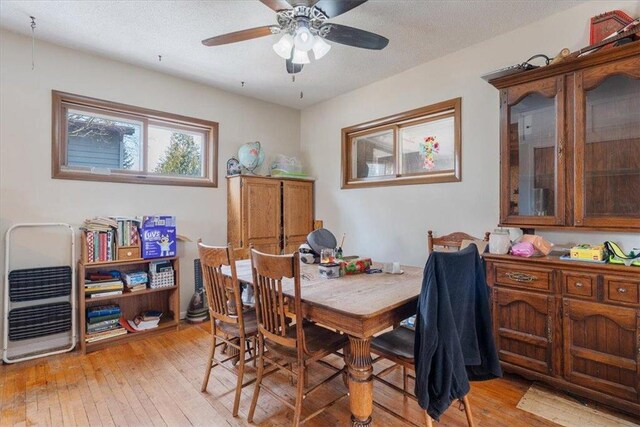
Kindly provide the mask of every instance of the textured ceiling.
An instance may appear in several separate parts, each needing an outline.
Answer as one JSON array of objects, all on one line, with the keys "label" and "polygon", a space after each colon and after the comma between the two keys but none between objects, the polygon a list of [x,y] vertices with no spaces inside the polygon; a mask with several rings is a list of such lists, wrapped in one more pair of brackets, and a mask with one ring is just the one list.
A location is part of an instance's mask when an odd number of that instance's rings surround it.
[{"label": "textured ceiling", "polygon": [[572,0],[511,0],[421,0],[372,0],[330,21],[378,33],[390,39],[388,47],[381,51],[373,51],[336,44],[324,58],[305,67],[294,83],[285,70],[284,61],[273,52],[270,46],[278,40],[276,35],[219,47],[203,47],[201,40],[215,35],[263,25],[275,24],[275,13],[256,0],[183,1],[117,0],[33,1],[1,0],[0,5],[0,27],[24,34],[31,34],[29,15],[35,16],[37,21],[36,38],[193,80],[230,91],[295,108],[302,108],[338,95],[542,18],[580,3]]}]

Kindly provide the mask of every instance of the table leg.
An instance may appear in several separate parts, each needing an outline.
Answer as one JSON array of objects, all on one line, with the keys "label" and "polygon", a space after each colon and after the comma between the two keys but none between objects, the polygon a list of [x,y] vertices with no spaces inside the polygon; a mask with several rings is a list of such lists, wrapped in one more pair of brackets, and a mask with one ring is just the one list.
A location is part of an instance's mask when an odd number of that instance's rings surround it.
[{"label": "table leg", "polygon": [[346,360],[348,366],[349,378],[350,409],[352,414],[351,418],[353,427],[363,427],[371,425],[371,416],[373,408],[373,389],[372,376],[373,370],[370,349],[371,338],[365,339],[349,336],[350,345]]}]

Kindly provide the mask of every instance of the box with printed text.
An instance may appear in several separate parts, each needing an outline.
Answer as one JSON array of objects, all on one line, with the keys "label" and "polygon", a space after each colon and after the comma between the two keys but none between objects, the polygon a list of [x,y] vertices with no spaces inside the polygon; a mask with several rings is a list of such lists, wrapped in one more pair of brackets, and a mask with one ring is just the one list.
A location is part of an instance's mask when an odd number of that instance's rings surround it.
[{"label": "box with printed text", "polygon": [[140,232],[142,239],[142,257],[146,259],[155,258],[176,256],[177,250],[176,218],[173,216],[144,216],[142,220]]}]

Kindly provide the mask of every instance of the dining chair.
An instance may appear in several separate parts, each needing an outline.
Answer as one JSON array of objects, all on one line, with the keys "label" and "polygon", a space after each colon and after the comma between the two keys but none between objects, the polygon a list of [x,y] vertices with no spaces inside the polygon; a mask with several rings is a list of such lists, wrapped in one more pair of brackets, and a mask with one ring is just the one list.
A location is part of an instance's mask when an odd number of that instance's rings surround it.
[{"label": "dining chair", "polygon": [[[408,384],[409,378],[414,378],[407,371],[415,371],[414,349],[415,333],[413,329],[404,326],[400,326],[373,339],[371,346],[371,352],[379,357],[374,360],[375,363],[386,358],[394,364],[374,375],[374,379],[412,399],[417,401],[416,396],[408,391]],[[443,246],[448,249],[452,248],[459,249],[463,240],[479,240],[463,232],[458,232],[437,238],[433,238],[432,230],[428,230],[428,237],[430,257],[435,246]],[[402,367],[403,386],[401,388],[384,379],[384,375],[399,367]],[[469,427],[475,426],[468,397],[465,395],[460,401],[460,405],[464,409]],[[392,411],[388,408],[374,401],[374,405],[409,423],[417,425],[410,420]],[[424,413],[426,426],[432,426],[432,420],[425,409]],[[488,241],[490,233],[486,232],[484,241]]]},{"label": "dining chair", "polygon": [[[462,245],[463,240],[481,240],[463,232],[455,232],[439,237],[433,237],[433,231],[428,229],[427,243],[429,254],[431,254],[436,246],[448,250],[459,250]],[[489,242],[490,232],[485,232],[483,241]]]},{"label": "dining chair", "polygon": [[[256,347],[257,325],[255,310],[244,310],[241,299],[241,291],[237,277],[235,262],[234,251],[231,245],[220,247],[204,245],[199,239],[198,247],[211,323],[211,348],[200,392],[206,391],[212,367],[219,366],[236,375],[237,379],[232,416],[237,417],[242,388],[255,382],[255,378],[243,383],[244,372],[246,363],[256,359]],[[223,360],[215,357],[216,347],[225,346],[228,355]],[[227,278],[221,271],[223,266],[229,266],[231,273],[231,279]],[[237,369],[225,365],[226,362],[237,363]],[[246,358],[247,353],[250,357]]]},{"label": "dining chair", "polygon": [[[344,348],[348,343],[348,337],[303,319],[302,314],[300,275],[300,261],[298,251],[290,255],[269,255],[250,249],[258,330],[258,356],[257,379],[247,421],[252,422],[259,394],[262,388],[294,411],[293,426],[297,426],[314,417],[346,395],[346,392],[301,420],[303,400],[312,392],[344,372],[344,368],[340,369],[321,359]],[[276,392],[263,383],[264,377],[280,370],[286,371],[291,377],[296,379],[296,395],[294,405],[282,397],[282,393]],[[317,362],[334,371],[328,378],[310,387],[305,387],[305,376],[312,362]],[[286,315],[287,298],[283,292],[283,287],[292,282],[294,292],[293,305],[295,324],[291,324]],[[270,370],[265,372],[265,362],[269,363]],[[269,352],[264,352],[266,344]],[[285,278],[291,279],[287,284]]]}]

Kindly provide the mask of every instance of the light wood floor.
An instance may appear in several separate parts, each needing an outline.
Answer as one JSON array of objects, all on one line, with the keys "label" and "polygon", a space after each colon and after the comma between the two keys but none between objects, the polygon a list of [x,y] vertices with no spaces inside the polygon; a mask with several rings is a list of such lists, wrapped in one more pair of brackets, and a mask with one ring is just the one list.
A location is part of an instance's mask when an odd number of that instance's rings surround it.
[{"label": "light wood floor", "polygon": [[[214,367],[206,394],[199,392],[210,341],[207,326],[182,325],[181,330],[100,351],[84,356],[76,352],[16,364],[0,366],[0,426],[21,425],[127,425],[138,426],[157,425],[180,426],[248,426],[246,418],[253,391],[253,384],[243,390],[239,417],[233,418],[231,414],[235,377],[223,369]],[[518,402],[529,386],[529,382],[513,375],[503,379],[473,384],[470,398],[477,426],[551,426],[555,424],[515,408]],[[254,422],[261,426],[290,426],[292,412],[264,391],[260,396]],[[374,394],[376,399],[401,411],[419,423],[424,419],[416,403],[376,384]],[[309,426],[348,426],[350,418],[347,396],[335,405],[309,422]],[[346,390],[338,377],[323,389],[312,394],[305,402],[302,416]],[[466,426],[465,414],[452,406],[441,419],[441,426]],[[284,375],[276,374],[264,380],[291,398],[295,389]],[[374,409],[374,425],[380,426],[406,425],[380,410]],[[331,371],[319,365],[310,378],[310,383]],[[388,377],[398,379],[399,374],[391,373]],[[252,377],[255,372],[251,366],[248,371]],[[336,356],[335,365],[342,363]]]}]

